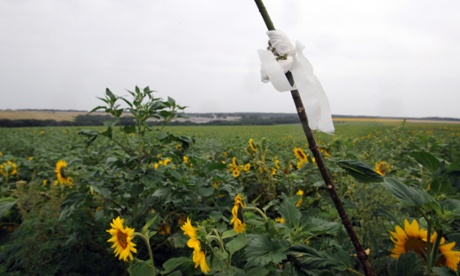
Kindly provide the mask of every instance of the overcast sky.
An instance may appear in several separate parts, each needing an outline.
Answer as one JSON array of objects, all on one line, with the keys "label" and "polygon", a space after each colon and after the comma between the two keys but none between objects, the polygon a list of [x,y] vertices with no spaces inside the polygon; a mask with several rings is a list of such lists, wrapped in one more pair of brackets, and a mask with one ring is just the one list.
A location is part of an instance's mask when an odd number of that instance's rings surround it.
[{"label": "overcast sky", "polygon": [[[137,85],[141,87],[149,86],[158,91],[157,96],[174,98],[179,104],[188,106],[185,112],[296,112],[290,93],[278,93],[272,85],[261,83],[259,74],[260,62],[256,50],[267,46],[266,28],[254,2],[248,0],[0,0],[0,109],[66,109],[89,110],[102,103],[97,97],[103,97],[107,87],[119,95],[125,95]],[[264,0],[276,28],[284,31],[294,41],[299,40],[306,46],[304,53],[311,63],[329,98],[332,114],[418,117],[433,116],[460,118],[460,0],[389,0],[385,1],[365,0]]]}]

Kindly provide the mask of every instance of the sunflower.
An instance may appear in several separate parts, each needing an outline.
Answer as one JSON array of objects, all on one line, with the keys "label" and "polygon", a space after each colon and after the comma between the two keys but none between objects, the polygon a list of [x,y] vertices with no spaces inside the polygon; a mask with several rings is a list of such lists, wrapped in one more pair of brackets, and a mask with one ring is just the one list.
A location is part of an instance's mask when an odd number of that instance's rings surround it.
[{"label": "sunflower", "polygon": [[184,234],[188,236],[190,238],[187,243],[187,246],[194,249],[192,257],[192,259],[195,264],[195,268],[199,266],[201,270],[203,273],[207,273],[211,270],[210,269],[206,261],[206,257],[204,251],[201,250],[201,243],[199,239],[197,237],[197,230],[196,228],[192,226],[190,218],[187,218],[187,221],[181,226],[181,230],[183,230]]},{"label": "sunflower", "polygon": [[111,229],[105,231],[113,235],[107,242],[113,242],[112,248],[114,248],[115,257],[118,256],[119,260],[128,261],[133,259],[132,252],[137,253],[135,246],[137,245],[132,241],[134,236],[134,229],[127,227],[125,228],[123,227],[124,219],[122,219],[118,216],[117,218],[112,220],[111,227]]},{"label": "sunflower", "polygon": [[276,219],[275,217],[275,222],[282,224],[285,224],[286,221],[285,220],[283,217],[277,217]]},{"label": "sunflower", "polygon": [[57,178],[59,184],[63,185],[67,184],[70,186],[74,185],[73,184],[72,179],[68,176],[66,176],[65,172],[65,168],[67,168],[67,162],[63,160],[59,160],[56,164],[56,168],[55,171]]},{"label": "sunflower", "polygon": [[237,168],[233,168],[232,173],[233,177],[235,178],[239,177],[240,173],[239,169]]},{"label": "sunflower", "polygon": [[304,191],[299,189],[296,194],[297,195],[301,196],[300,197],[300,199],[295,203],[297,204],[295,204],[298,209],[302,204],[303,202],[302,196],[304,195]]},{"label": "sunflower", "polygon": [[3,163],[4,164],[0,164],[0,173],[5,177],[9,176],[9,175],[13,176],[13,175],[17,174],[17,165],[13,162],[9,160],[8,161]]},{"label": "sunflower", "polygon": [[374,169],[378,174],[382,176],[388,174],[391,170],[391,166],[387,163],[384,161],[380,161],[375,164],[375,168]]},{"label": "sunflower", "polygon": [[326,149],[319,147],[319,150],[322,154],[323,152],[323,155],[327,157],[331,157],[331,155]]},{"label": "sunflower", "polygon": [[250,163],[246,163],[244,166],[243,170],[247,172],[248,171],[249,171],[251,166]]},{"label": "sunflower", "polygon": [[169,235],[171,231],[170,226],[168,224],[164,223],[162,224],[161,224],[157,231],[159,234],[164,235]]},{"label": "sunflower", "polygon": [[254,146],[253,138],[250,138],[248,144],[249,142],[249,145],[252,151],[255,152],[257,151],[257,149],[255,145]]},{"label": "sunflower", "polygon": [[243,220],[243,216],[241,210],[240,212],[240,207],[242,208],[246,206],[243,201],[243,197],[239,194],[237,195],[236,195],[234,199],[235,203],[232,209],[232,216],[233,216],[230,222],[230,224],[234,224],[234,230],[240,234],[241,233],[245,230],[246,224],[241,220]]},{"label": "sunflower", "polygon": [[275,157],[274,161],[276,169],[280,169],[281,165],[280,167],[280,161]]},{"label": "sunflower", "polygon": [[306,154],[301,148],[295,147],[294,149],[294,153],[296,157],[300,160],[300,162],[304,163],[308,163],[307,155]]},{"label": "sunflower", "polygon": [[[428,235],[427,231],[419,226],[418,222],[414,219],[410,224],[407,219],[404,222],[404,229],[399,226],[395,226],[395,232],[390,231],[391,237],[390,237],[395,246],[392,250],[391,257],[398,259],[401,255],[410,251],[414,251],[426,259]],[[437,266],[444,265],[442,266],[447,266],[457,272],[457,266],[460,261],[460,252],[451,250],[455,246],[455,242],[447,243],[444,238],[441,237],[439,249],[440,257],[436,265]],[[437,233],[434,233],[429,240],[432,245],[436,238]]]},{"label": "sunflower", "polygon": [[439,246],[439,250],[441,254],[441,256],[436,265],[443,265],[448,267],[452,269],[457,272],[457,268],[460,261],[460,251],[453,251],[452,249],[455,245],[457,243],[453,242],[445,244],[445,241],[443,237],[441,240],[441,245]]}]

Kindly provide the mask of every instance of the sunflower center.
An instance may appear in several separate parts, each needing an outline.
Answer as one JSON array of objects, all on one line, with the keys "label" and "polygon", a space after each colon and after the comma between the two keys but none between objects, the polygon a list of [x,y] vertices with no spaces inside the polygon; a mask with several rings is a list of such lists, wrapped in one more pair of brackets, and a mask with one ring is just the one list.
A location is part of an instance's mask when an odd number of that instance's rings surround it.
[{"label": "sunflower center", "polygon": [[61,167],[59,171],[60,175],[61,173],[62,178],[67,178],[67,177],[65,173],[64,167]]},{"label": "sunflower center", "polygon": [[445,266],[447,265],[447,261],[446,257],[442,254],[441,255],[437,261],[436,264],[436,266]]},{"label": "sunflower center", "polygon": [[406,242],[405,246],[406,252],[410,251],[414,251],[420,255],[425,259],[427,243],[424,241],[420,239],[416,238],[409,238]]},{"label": "sunflower center", "polygon": [[304,153],[299,150],[297,152],[297,157],[298,155],[299,159],[304,160],[306,159],[306,157]]},{"label": "sunflower center", "polygon": [[127,234],[121,231],[117,231],[117,239],[121,247],[123,247],[123,249],[126,249],[128,245],[127,236]]}]

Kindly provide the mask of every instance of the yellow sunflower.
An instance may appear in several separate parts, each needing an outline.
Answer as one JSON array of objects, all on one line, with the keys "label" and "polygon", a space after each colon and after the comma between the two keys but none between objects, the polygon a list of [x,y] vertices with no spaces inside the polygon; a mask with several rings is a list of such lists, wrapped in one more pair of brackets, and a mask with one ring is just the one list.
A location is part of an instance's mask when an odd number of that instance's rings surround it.
[{"label": "yellow sunflower", "polygon": [[191,221],[190,218],[187,218],[186,222],[181,226],[181,230],[183,230],[184,234],[190,237],[189,242],[188,240],[187,245],[191,248],[199,247],[200,246],[200,242],[197,238],[196,232],[196,228],[191,225]]},{"label": "yellow sunflower", "polygon": [[298,208],[302,205],[303,201],[302,196],[304,195],[304,191],[299,189],[296,194],[297,196],[298,194],[301,198],[297,201],[295,205],[296,205],[297,209]]},{"label": "yellow sunflower", "polygon": [[384,161],[380,161],[375,164],[375,166],[374,170],[379,174],[382,176],[388,174],[391,170],[391,165],[387,163]]},{"label": "yellow sunflower", "polygon": [[457,272],[457,268],[460,261],[460,251],[454,251],[452,250],[454,247],[456,243],[454,242],[449,243],[445,244],[445,242],[443,238],[441,240],[441,245],[439,246],[439,250],[441,254],[441,256],[436,265],[438,266],[441,265],[447,266]]},{"label": "yellow sunflower", "polygon": [[200,266],[201,271],[204,273],[209,273],[210,269],[206,261],[206,257],[204,251],[201,250],[201,243],[199,239],[197,237],[197,230],[196,228],[192,226],[190,218],[187,218],[187,220],[181,227],[185,235],[189,236],[189,241],[187,242],[187,246],[194,249],[192,257],[192,259],[195,264],[195,268],[199,266]]},{"label": "yellow sunflower", "polygon": [[308,161],[306,153],[301,148],[295,147],[294,149],[294,153],[296,157],[301,161],[299,162],[307,163]]},{"label": "yellow sunflower", "polygon": [[239,177],[240,173],[239,169],[237,168],[233,168],[232,173],[233,177],[235,178]]},{"label": "yellow sunflower", "polygon": [[276,219],[275,217],[275,222],[282,224],[285,224],[286,221],[285,220],[283,217],[277,217]]},{"label": "yellow sunflower", "polygon": [[115,219],[113,219],[111,225],[110,223],[111,229],[105,230],[113,236],[107,241],[113,243],[112,248],[114,248],[115,257],[118,256],[119,260],[122,260],[126,262],[133,259],[132,252],[137,253],[136,247],[135,249],[136,244],[132,241],[134,237],[134,229],[127,227],[125,228],[123,227],[124,219],[121,219],[119,216]]},{"label": "yellow sunflower", "polygon": [[254,146],[253,138],[250,138],[248,144],[249,142],[249,145],[252,151],[255,152],[257,151],[257,149],[255,145]]},{"label": "yellow sunflower", "polygon": [[0,173],[5,177],[9,176],[9,175],[13,176],[13,175],[17,174],[17,165],[13,162],[9,160],[8,161],[3,163],[4,164],[0,164]]},{"label": "yellow sunflower", "polygon": [[173,161],[172,160],[171,158],[166,158],[163,160],[163,164],[161,165],[166,166]]},{"label": "yellow sunflower", "polygon": [[230,222],[230,224],[234,224],[234,230],[240,234],[241,233],[245,230],[246,224],[242,221],[243,217],[242,212],[240,212],[240,207],[242,208],[246,206],[243,201],[243,197],[239,194],[237,195],[236,195],[234,199],[235,203],[232,209],[232,216],[233,216]]},{"label": "yellow sunflower", "polygon": [[319,147],[319,151],[325,156],[327,157],[331,157],[331,155],[326,149]]},{"label": "yellow sunflower", "polygon": [[67,167],[67,162],[63,160],[59,160],[56,164],[56,168],[55,171],[57,178],[59,184],[63,185],[67,184],[70,186],[74,185],[73,184],[72,179],[68,176],[65,174],[65,170]]},{"label": "yellow sunflower", "polygon": [[275,157],[274,161],[276,169],[280,169],[281,165],[280,167],[280,161]]},{"label": "yellow sunflower", "polygon": [[[426,259],[428,235],[426,230],[420,227],[417,221],[413,220],[410,224],[407,219],[404,222],[404,229],[399,226],[395,226],[395,232],[390,231],[392,241],[395,245],[391,252],[392,252],[391,257],[398,259],[401,255],[410,251],[414,251]],[[457,272],[457,266],[460,261],[460,252],[451,250],[455,246],[455,242],[447,243],[444,238],[441,238],[439,249],[440,257],[435,266],[447,266]],[[437,234],[435,232],[431,237],[429,242],[434,243]]]}]

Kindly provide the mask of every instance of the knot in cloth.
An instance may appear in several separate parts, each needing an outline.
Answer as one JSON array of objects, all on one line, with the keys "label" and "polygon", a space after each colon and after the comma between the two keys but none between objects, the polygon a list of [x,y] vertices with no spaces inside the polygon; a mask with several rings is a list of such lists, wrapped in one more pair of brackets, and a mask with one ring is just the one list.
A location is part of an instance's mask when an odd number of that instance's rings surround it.
[{"label": "knot in cloth", "polygon": [[[269,43],[267,50],[258,50],[259,57],[261,61],[261,78],[263,82],[271,82],[274,87],[280,92],[297,90],[301,96],[305,109],[307,115],[309,127],[314,130],[330,133],[334,133],[334,128],[328,100],[324,91],[318,79],[313,73],[313,68],[309,61],[303,54],[304,45],[296,40],[295,48],[285,33],[281,31],[268,31]],[[291,72],[294,80],[294,86],[291,86],[285,74],[289,71]]]}]

